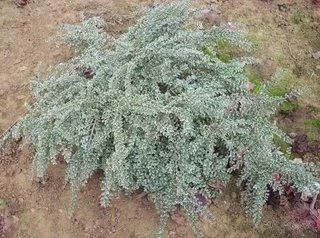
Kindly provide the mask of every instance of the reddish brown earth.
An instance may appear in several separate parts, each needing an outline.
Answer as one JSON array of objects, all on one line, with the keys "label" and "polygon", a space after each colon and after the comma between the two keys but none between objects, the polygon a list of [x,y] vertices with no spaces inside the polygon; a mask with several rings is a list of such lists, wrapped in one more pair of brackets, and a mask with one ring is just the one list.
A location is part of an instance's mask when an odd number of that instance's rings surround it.
[{"label": "reddish brown earth", "polygon": [[[46,178],[42,180],[34,180],[31,173],[32,147],[23,146],[21,142],[13,142],[0,153],[0,237],[42,238],[105,237],[138,237],[136,238],[153,237],[158,225],[158,216],[152,204],[146,198],[137,193],[130,197],[123,196],[115,201],[106,209],[99,208],[100,184],[101,175],[95,174],[80,191],[77,206],[72,216],[68,213],[69,201],[69,189],[64,182],[64,163],[50,167]],[[34,75],[36,67],[40,64],[40,68],[43,72],[47,67],[68,59],[72,56],[72,52],[65,46],[57,44],[52,38],[58,34],[59,26],[65,23],[75,23],[81,20],[80,13],[84,12],[85,16],[100,15],[107,21],[105,30],[109,33],[116,35],[124,32],[128,26],[134,22],[136,12],[144,5],[149,4],[147,0],[122,1],[112,0],[61,0],[57,1],[35,0],[19,6],[12,0],[0,0],[0,134],[25,113],[24,104],[31,100],[27,85]],[[303,218],[304,208],[295,209],[286,203],[274,210],[270,207],[266,207],[266,215],[262,224],[256,227],[244,215],[237,190],[230,185],[226,190],[226,195],[213,201],[211,209],[216,217],[212,223],[205,222],[201,225],[206,237],[315,237],[313,220]],[[256,19],[249,26],[249,30],[256,31],[263,25],[266,17],[268,21],[279,21],[279,14],[290,14],[277,12],[278,4],[290,4],[296,1],[228,0],[196,1],[201,6],[211,5],[218,8],[218,14],[211,18],[216,21],[227,20],[247,22]],[[166,230],[165,237],[195,237],[184,217],[175,213]],[[267,62],[260,70],[262,75],[268,75],[278,65],[277,58],[268,57],[274,51],[272,43],[277,47],[281,43],[262,40],[262,46],[258,54]],[[312,2],[302,0],[293,7],[310,10]],[[311,43],[302,40],[291,44],[305,44],[308,51]],[[294,54],[282,45],[282,49],[287,55]],[[288,65],[295,64],[294,59],[283,61]],[[315,9],[315,19],[320,10]]]}]

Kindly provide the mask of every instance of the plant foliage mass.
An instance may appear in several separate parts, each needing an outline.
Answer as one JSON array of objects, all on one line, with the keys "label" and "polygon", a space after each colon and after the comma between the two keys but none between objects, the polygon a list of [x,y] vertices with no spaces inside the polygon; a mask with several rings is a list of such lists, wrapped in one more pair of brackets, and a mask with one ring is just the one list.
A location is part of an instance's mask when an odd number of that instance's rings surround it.
[{"label": "plant foliage mass", "polygon": [[237,174],[238,183],[243,189],[243,200],[246,206],[246,211],[257,223],[260,219],[269,188],[282,192],[282,184],[292,184],[300,191],[315,192],[316,180],[313,167],[288,160],[278,149],[274,142],[274,136],[286,137],[270,120],[284,98],[269,95],[267,89],[262,86],[258,93],[251,93],[248,79],[244,72],[245,66],[254,62],[251,58],[240,57],[226,61],[220,59],[216,49],[222,40],[236,47],[248,49],[250,44],[236,27],[228,24],[204,29],[197,20],[197,13],[186,2],[168,4],[148,11],[129,31],[115,40],[102,31],[103,22],[98,18],[92,18],[77,26],[67,26],[66,40],[77,49],[78,56],[70,61],[59,65],[49,72],[45,79],[38,77],[32,84],[35,101],[27,114],[10,132],[15,137],[21,136],[36,148],[34,163],[38,177],[44,176],[49,163],[55,163],[57,157],[62,155],[67,164],[66,178],[74,195],[95,171],[103,169],[102,196],[101,202],[105,204],[122,190],[130,192],[142,188],[154,202],[163,219],[179,205],[193,221],[199,214],[205,214],[207,208],[203,198],[217,196],[220,191],[215,184],[228,184],[233,172]]}]

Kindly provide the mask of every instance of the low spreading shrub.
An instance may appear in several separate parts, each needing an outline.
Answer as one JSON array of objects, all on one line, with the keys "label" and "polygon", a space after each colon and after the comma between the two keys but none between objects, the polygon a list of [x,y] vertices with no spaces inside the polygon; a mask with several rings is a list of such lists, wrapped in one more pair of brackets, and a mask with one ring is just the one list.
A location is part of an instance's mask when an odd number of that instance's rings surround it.
[{"label": "low spreading shrub", "polygon": [[234,175],[243,191],[242,196],[247,214],[257,222],[261,219],[263,206],[268,196],[268,189],[281,192],[284,184],[292,185],[299,191],[314,194],[318,189],[313,165],[296,163],[287,159],[274,142],[274,136],[286,141],[290,139],[270,120],[285,98],[270,95],[267,88],[261,84],[258,91],[252,93],[252,85],[246,75],[245,66],[256,62],[251,58],[243,57],[226,60],[217,53],[221,42],[244,49],[250,48],[250,44],[234,24],[216,25],[209,29],[202,27],[197,17],[198,12],[190,8],[189,3],[184,2],[168,4],[148,11],[129,31],[116,39],[105,34],[102,29],[103,23],[100,18],[91,18],[76,26],[66,26],[65,38],[77,51],[77,57],[52,69],[44,79],[40,76],[32,82],[34,102],[29,109],[29,113],[6,134],[5,140],[15,137],[22,137],[35,147],[34,166],[38,177],[44,176],[49,164],[56,163],[57,156],[62,156],[66,162],[66,179],[70,184],[73,196],[96,170],[104,171],[101,202],[106,205],[110,199],[121,191],[132,192],[142,188],[153,201],[160,215],[162,227],[169,214],[179,207],[184,210],[191,221],[196,221],[198,216],[208,214],[206,199],[217,196],[220,192],[218,184],[227,184]]}]

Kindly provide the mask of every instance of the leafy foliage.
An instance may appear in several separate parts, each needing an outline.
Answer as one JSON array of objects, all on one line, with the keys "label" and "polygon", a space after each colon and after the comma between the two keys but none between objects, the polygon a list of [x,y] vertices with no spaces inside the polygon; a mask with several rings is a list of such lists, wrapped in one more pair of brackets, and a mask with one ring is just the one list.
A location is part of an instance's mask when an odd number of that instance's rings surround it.
[{"label": "leafy foliage", "polygon": [[[221,59],[216,51],[223,40],[234,46],[248,49],[250,45],[241,32],[229,25],[214,26],[210,29],[203,28],[196,18],[197,12],[189,8],[188,2],[168,4],[156,9],[152,9],[122,36],[114,40],[100,30],[103,23],[99,18],[92,18],[77,26],[67,26],[66,40],[77,49],[78,56],[69,62],[58,65],[43,81],[40,76],[32,84],[35,101],[26,117],[10,131],[14,137],[22,136],[36,148],[34,163],[38,177],[43,176],[49,164],[55,163],[57,155],[62,155],[67,163],[66,176],[74,195],[95,171],[101,168],[104,172],[101,203],[105,204],[121,190],[131,192],[142,187],[153,200],[163,220],[180,205],[193,221],[208,210],[201,198],[217,196],[221,191],[212,184],[229,182],[232,173],[237,171],[239,186],[244,187],[243,196],[247,213],[257,222],[261,219],[263,206],[268,195],[268,186],[280,191],[283,183],[293,184],[300,191],[317,192],[313,166],[291,162],[279,151],[273,139],[275,135],[288,141],[285,135],[270,120],[284,98],[269,95],[267,87],[261,85],[255,94],[248,89],[249,80],[244,72],[245,66],[254,62],[252,58]],[[281,174],[280,178],[275,179],[274,173]]]}]

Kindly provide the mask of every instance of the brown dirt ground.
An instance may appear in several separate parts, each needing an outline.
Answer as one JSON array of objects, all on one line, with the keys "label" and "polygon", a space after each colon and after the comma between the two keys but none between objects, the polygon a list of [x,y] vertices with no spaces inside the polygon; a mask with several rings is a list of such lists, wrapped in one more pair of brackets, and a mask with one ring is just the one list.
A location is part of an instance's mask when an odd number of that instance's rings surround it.
[{"label": "brown dirt ground", "polygon": [[[32,149],[17,142],[13,142],[0,153],[0,217],[4,218],[6,231],[1,236],[8,237],[34,238],[113,237],[153,237],[158,224],[158,217],[152,204],[147,199],[136,194],[130,197],[122,196],[105,209],[100,208],[98,203],[100,192],[99,181],[102,177],[96,173],[80,192],[76,210],[71,218],[68,216],[69,190],[64,183],[64,163],[50,167],[46,179],[39,181],[31,180]],[[58,45],[51,38],[56,35],[61,24],[79,22],[81,12],[91,15],[101,15],[108,23],[105,31],[114,34],[122,33],[133,21],[136,10],[149,2],[145,0],[124,1],[108,0],[62,0],[58,1],[34,0],[27,7],[19,8],[10,0],[0,0],[0,132],[2,132],[23,115],[25,111],[24,103],[30,100],[29,91],[27,85],[34,75],[34,70],[40,62],[42,71],[49,66],[68,59],[73,55],[67,47]],[[319,30],[315,25],[320,17],[320,10],[314,7],[306,0],[282,0],[266,2],[259,0],[225,0],[207,1],[196,1],[202,6],[208,5],[217,6],[217,11],[222,19],[246,24],[250,37],[257,45],[257,49],[252,53],[262,59],[264,63],[258,70],[262,78],[269,76],[276,67],[285,67],[295,71],[301,81],[312,85],[315,93],[319,87],[319,62],[311,59],[310,54],[320,49]],[[206,237],[315,237],[316,235],[312,230],[300,231],[293,230],[283,210],[275,211],[267,207],[264,221],[260,226],[254,227],[249,219],[244,217],[239,197],[231,186],[224,196],[214,201],[211,207],[216,219],[211,223],[203,222],[202,226]],[[194,237],[193,233],[179,213],[166,229],[166,237]],[[292,23],[292,17],[301,12],[306,15],[304,19],[307,25],[301,26]],[[301,101],[302,108],[308,104],[319,107],[319,95]],[[295,115],[297,123],[289,128],[299,127],[302,116],[301,114]],[[287,11],[279,11],[278,4],[288,5]]]}]

